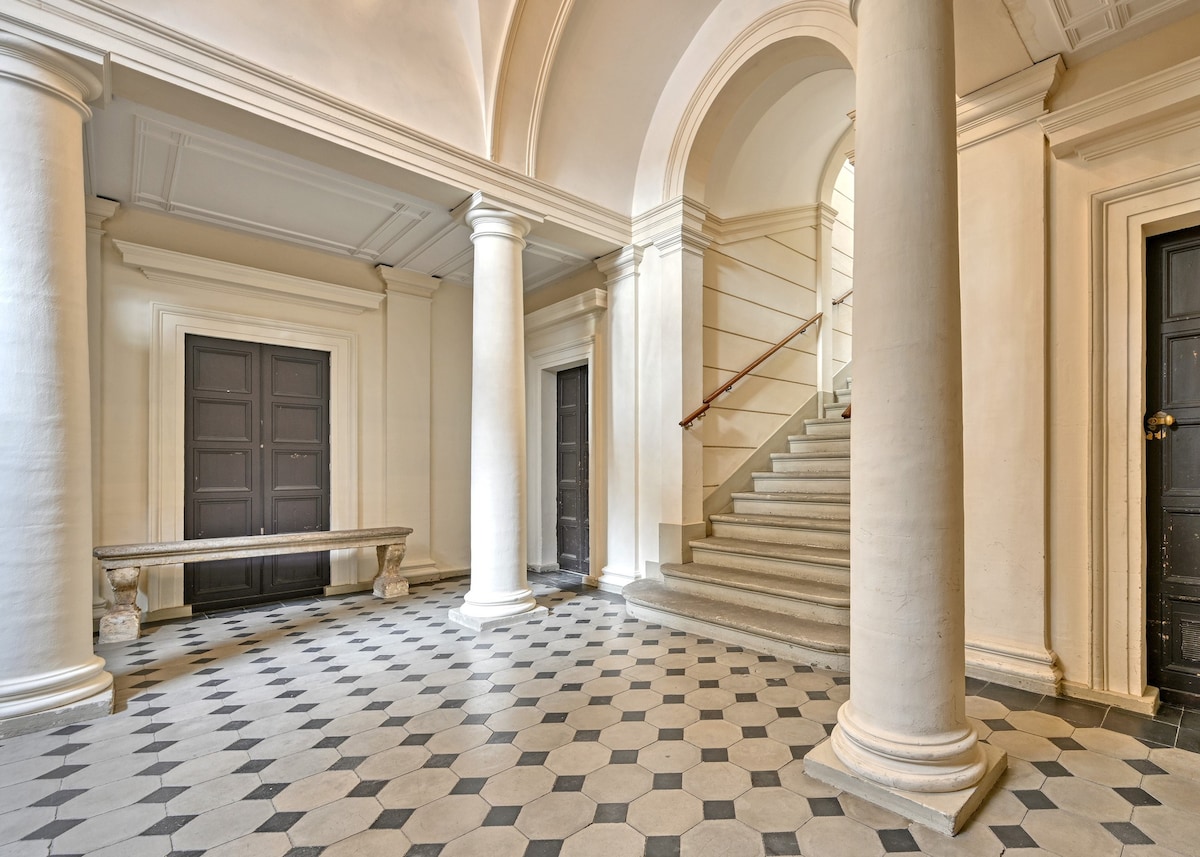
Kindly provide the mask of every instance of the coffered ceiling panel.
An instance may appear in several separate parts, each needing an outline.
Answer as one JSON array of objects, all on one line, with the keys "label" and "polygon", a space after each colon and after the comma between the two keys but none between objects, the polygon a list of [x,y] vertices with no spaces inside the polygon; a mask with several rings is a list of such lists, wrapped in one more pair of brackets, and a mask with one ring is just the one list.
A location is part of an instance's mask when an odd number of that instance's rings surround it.
[{"label": "coffered ceiling panel", "polygon": [[[89,128],[89,177],[93,193],[125,203],[335,254],[470,284],[474,251],[467,228],[453,219],[443,206],[376,184],[125,101],[116,101],[97,113]],[[531,237],[524,258],[527,290],[551,282],[590,262],[590,257]]]}]

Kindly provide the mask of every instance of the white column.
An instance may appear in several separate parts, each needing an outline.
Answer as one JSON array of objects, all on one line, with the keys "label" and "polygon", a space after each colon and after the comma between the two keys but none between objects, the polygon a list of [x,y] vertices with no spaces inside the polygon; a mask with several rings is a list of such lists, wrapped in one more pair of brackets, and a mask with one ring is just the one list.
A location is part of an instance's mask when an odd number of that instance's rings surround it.
[{"label": "white column", "polygon": [[99,82],[81,66],[35,43],[0,32],[0,101],[4,106],[4,121],[0,123],[0,296],[0,573],[4,573],[5,613],[0,629],[0,737],[89,718],[112,711],[112,678],[92,650],[92,505],[88,344],[86,226],[84,206],[82,124],[91,114],[84,102],[100,95]]},{"label": "white column", "polygon": [[525,236],[539,217],[477,193],[458,210],[472,230],[474,249],[471,451],[471,586],[463,605],[450,611],[451,620],[475,630],[485,630],[546,615],[547,609],[538,605],[528,584],[526,568],[526,410],[522,257]]},{"label": "white column", "polygon": [[838,296],[834,293],[832,236],[836,217],[836,210],[824,203],[818,203],[815,226],[817,253],[817,311],[824,313],[817,334],[817,372],[818,390],[823,396],[823,402],[834,400],[835,309],[832,302]]},{"label": "white column", "polygon": [[627,584],[641,576],[639,568],[638,483],[638,359],[638,271],[644,250],[634,245],[629,245],[598,260],[596,264],[606,279],[608,295],[608,361],[609,407],[608,445],[604,455],[607,471],[607,562],[600,574],[599,587],[608,591],[618,592]]},{"label": "white column", "polygon": [[851,517],[851,677],[849,701],[841,708],[832,738],[811,753],[805,763],[810,774],[949,834],[958,829],[1004,768],[1004,753],[980,744],[965,715],[964,658],[962,400],[957,213],[957,181],[952,0],[862,0],[857,3],[859,30],[857,95],[855,393]]},{"label": "white column", "polygon": [[414,532],[408,537],[404,574],[411,581],[437,577],[439,571],[431,556],[432,491],[431,486],[431,430],[432,310],[433,296],[442,281],[416,272],[379,265],[376,270],[387,285],[386,316],[386,456],[388,525],[411,527]]},{"label": "white column", "polygon": [[[105,233],[103,226],[106,221],[115,215],[119,207],[118,202],[98,197],[87,197],[85,203],[87,230],[87,277],[91,419],[91,441],[93,524],[93,542],[97,545],[102,544],[103,520],[100,496],[102,481],[101,458],[102,442],[101,417],[103,350],[102,346],[103,312],[102,240]],[[109,608],[106,595],[110,590],[104,573],[98,564],[94,564],[92,605],[93,619],[96,625]]]}]

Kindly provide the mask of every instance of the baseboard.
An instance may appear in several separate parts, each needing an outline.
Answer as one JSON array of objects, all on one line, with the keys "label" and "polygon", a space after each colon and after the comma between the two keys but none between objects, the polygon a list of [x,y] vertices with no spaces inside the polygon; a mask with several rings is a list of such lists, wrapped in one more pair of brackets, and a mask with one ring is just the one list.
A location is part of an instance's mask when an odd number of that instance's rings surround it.
[{"label": "baseboard", "polygon": [[193,615],[193,610],[191,605],[182,605],[180,606],[170,607],[144,613],[141,620],[143,625],[150,623],[161,622],[181,618],[189,617]]},{"label": "baseboard", "polygon": [[1112,691],[1093,688],[1080,683],[1064,680],[1061,684],[1061,693],[1065,696],[1112,706],[1142,714],[1151,715],[1156,712],[1159,704],[1159,692],[1157,688],[1148,687],[1145,693],[1139,696]]},{"label": "baseboard", "polygon": [[1056,654],[1047,650],[1033,650],[1000,643],[968,640],[966,644],[966,671],[969,676],[982,680],[995,682],[1040,694],[1058,695],[1062,674]]}]

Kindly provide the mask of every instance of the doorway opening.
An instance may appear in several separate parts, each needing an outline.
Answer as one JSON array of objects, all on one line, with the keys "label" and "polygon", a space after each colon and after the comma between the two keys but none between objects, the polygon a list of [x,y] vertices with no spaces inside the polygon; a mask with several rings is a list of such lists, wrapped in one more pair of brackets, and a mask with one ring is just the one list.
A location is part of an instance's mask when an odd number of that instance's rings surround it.
[{"label": "doorway opening", "polygon": [[1147,597],[1149,683],[1158,687],[1163,701],[1200,706],[1200,226],[1152,237],[1147,242],[1147,385],[1146,389]]},{"label": "doorway opening", "polygon": [[[206,538],[328,530],[330,518],[330,362],[328,352],[200,336],[188,334],[185,343],[185,465],[184,538]],[[195,608],[224,608],[322,593],[330,581],[329,552],[217,561],[185,565],[184,600]]]},{"label": "doorway opening", "polygon": [[590,574],[588,443],[588,376],[587,365],[558,372],[556,409],[557,561],[559,568],[586,576]]}]

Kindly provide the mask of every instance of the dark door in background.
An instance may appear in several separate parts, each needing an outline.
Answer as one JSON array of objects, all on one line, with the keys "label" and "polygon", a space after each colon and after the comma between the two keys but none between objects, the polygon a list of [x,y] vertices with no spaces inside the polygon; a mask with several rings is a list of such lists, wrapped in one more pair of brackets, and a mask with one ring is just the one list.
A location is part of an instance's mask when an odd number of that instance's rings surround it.
[{"label": "dark door in background", "polygon": [[1147,409],[1151,415],[1160,410],[1176,419],[1160,439],[1147,439],[1147,508],[1148,578],[1147,596],[1150,680],[1165,701],[1200,705],[1200,227],[1151,238],[1147,244]]},{"label": "dark door in background", "polygon": [[588,422],[587,399],[588,395],[587,366],[577,367],[557,373],[557,427],[556,448],[557,470],[557,559],[560,569],[589,574],[588,473]]},{"label": "dark door in background", "polygon": [[[188,335],[185,364],[185,495],[184,538],[202,538],[324,530],[329,529],[329,357],[325,352]],[[286,597],[320,594],[329,581],[329,552],[188,564],[185,568],[185,601],[196,607],[230,607]]]}]

